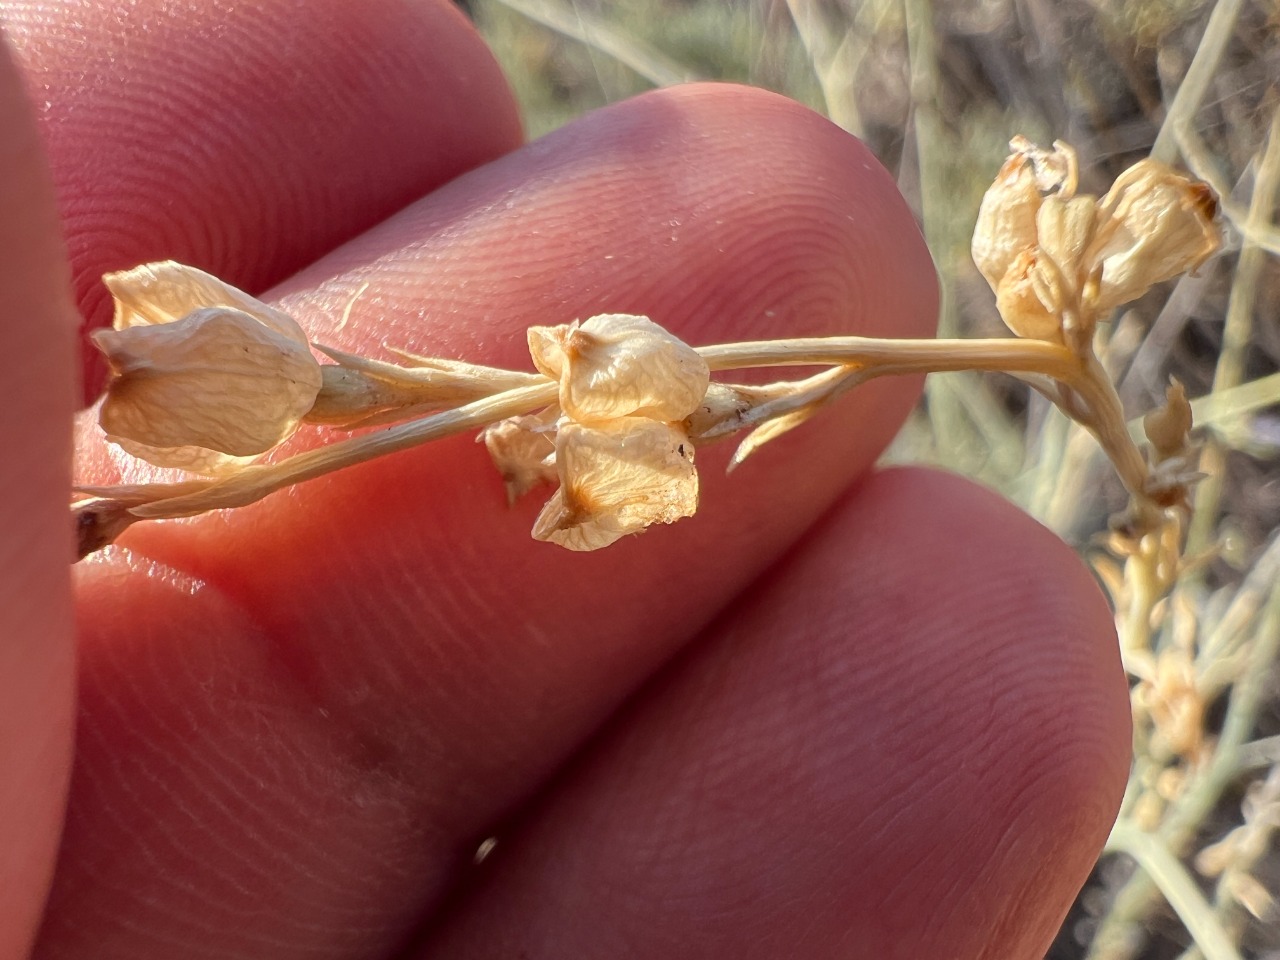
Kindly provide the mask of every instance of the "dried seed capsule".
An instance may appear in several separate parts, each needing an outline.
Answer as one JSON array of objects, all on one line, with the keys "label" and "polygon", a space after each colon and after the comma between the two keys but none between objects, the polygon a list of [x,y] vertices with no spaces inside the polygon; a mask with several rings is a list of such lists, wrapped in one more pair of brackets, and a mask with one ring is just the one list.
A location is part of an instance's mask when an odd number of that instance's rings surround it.
[{"label": "dried seed capsule", "polygon": [[556,439],[556,462],[561,486],[544,507],[533,528],[534,539],[555,542],[571,550],[586,551],[602,548],[629,534],[638,533],[653,523],[669,523],[695,514],[698,498],[698,480],[693,461],[693,446],[682,429],[675,425],[640,417],[627,417],[591,424],[562,422]]},{"label": "dried seed capsule", "polygon": [[560,406],[568,417],[581,423],[626,416],[641,416],[663,421],[678,421],[692,413],[702,400],[709,383],[709,368],[695,350],[646,317],[621,314],[598,315],[584,322],[552,327],[532,327],[528,333],[530,351],[539,372],[560,382]]},{"label": "dried seed capsule", "polygon": [[1093,237],[1097,210],[1096,197],[1085,195],[1069,198],[1054,196],[1046,197],[1037,215],[1037,240],[1040,250],[1052,258],[1065,278],[1072,281],[1081,272],[1082,262],[1087,246]]},{"label": "dried seed capsule", "polygon": [[1016,257],[1036,243],[1036,216],[1042,200],[1032,165],[1024,155],[1016,153],[1009,157],[983,198],[973,236],[971,252],[975,263],[992,288],[997,289]]},{"label": "dried seed capsule", "polygon": [[107,358],[111,373],[99,420],[109,439],[148,462],[204,473],[218,472],[265,452],[291,434],[315,401],[323,377],[302,329],[288,316],[196,269],[165,261],[105,277],[116,301],[114,329],[94,332],[92,339]]}]

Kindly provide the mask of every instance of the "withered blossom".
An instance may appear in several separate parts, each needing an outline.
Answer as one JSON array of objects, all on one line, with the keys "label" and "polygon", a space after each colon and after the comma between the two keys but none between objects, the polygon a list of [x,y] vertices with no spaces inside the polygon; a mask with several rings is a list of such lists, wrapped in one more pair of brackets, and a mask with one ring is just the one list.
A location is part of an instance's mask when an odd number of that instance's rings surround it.
[{"label": "withered blossom", "polygon": [[1180,175],[1159,160],[1144,159],[1121,175],[1105,198],[1075,194],[1075,157],[1068,147],[1056,143],[1053,152],[1041,150],[1022,138],[1014,138],[1012,153],[983,200],[972,244],[973,260],[997,295],[997,307],[1006,324],[1018,336],[1062,342],[1074,331],[1078,345],[1088,339],[1097,321],[1113,308],[1142,296],[1151,286],[1199,266],[1219,248],[1221,239],[1215,223],[1216,201],[1208,186]]},{"label": "withered blossom", "polygon": [[1161,162],[1146,158],[1122,174],[1099,204],[1113,231],[1097,255],[1103,266],[1097,306],[1105,310],[1141,297],[1153,285],[1198,267],[1219,249],[1222,237],[1215,223],[1218,208],[1216,196],[1207,185],[1178,174]]},{"label": "withered blossom", "polygon": [[291,434],[314,403],[322,382],[320,366],[312,354],[305,334],[292,318],[200,270],[167,260],[104,276],[116,304],[113,329],[94,332],[91,339],[107,358],[111,374],[98,418],[108,438],[132,454],[157,465],[213,475],[265,453]]}]

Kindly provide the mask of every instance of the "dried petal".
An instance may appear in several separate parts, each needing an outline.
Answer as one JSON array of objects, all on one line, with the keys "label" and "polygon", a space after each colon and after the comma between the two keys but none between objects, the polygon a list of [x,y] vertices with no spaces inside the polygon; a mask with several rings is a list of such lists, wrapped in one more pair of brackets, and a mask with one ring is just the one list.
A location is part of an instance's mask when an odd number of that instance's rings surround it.
[{"label": "dried petal", "polygon": [[709,368],[695,350],[645,317],[621,314],[596,315],[585,322],[551,327],[531,327],[527,335],[534,364],[545,375],[560,382],[560,406],[571,419],[584,423],[628,416],[641,416],[663,421],[679,421],[693,412],[701,402],[709,383]]},{"label": "dried petal", "polygon": [[542,482],[553,482],[557,479],[556,464],[555,425],[559,415],[559,408],[553,407],[536,415],[514,417],[491,424],[480,433],[476,439],[484,443],[505,484],[509,503]]},{"label": "dried petal", "polygon": [[1070,278],[1080,272],[1081,261],[1092,235],[1097,211],[1097,200],[1091,196],[1079,196],[1068,199],[1057,196],[1046,197],[1037,215],[1037,237],[1040,250],[1054,260],[1063,275]]},{"label": "dried petal", "polygon": [[1108,238],[1096,256],[1104,265],[1098,296],[1098,309],[1106,310],[1141,297],[1153,285],[1195,268],[1219,249],[1222,237],[1216,223],[1217,199],[1207,184],[1182,176],[1160,161],[1146,158],[1121,175],[1099,205],[1106,225],[1099,224],[1098,234]]},{"label": "dried petal", "polygon": [[1057,143],[1051,152],[1041,149],[1022,137],[1017,137],[1009,144],[1014,151],[1008,158],[982,200],[972,240],[972,259],[995,291],[1018,255],[1037,242],[1036,219],[1045,193],[1058,189],[1069,195],[1074,189],[1075,158],[1069,147]]},{"label": "dried petal", "polygon": [[1019,254],[997,287],[997,308],[1005,324],[1018,336],[1057,342],[1062,342],[1061,299],[1055,289],[1056,273],[1051,273],[1045,264],[1041,262],[1039,250],[1032,248]]},{"label": "dried petal", "polygon": [[120,329],[96,331],[92,339],[106,356],[113,372],[99,418],[108,437],[156,465],[211,472],[267,451],[291,433],[314,402],[321,384],[321,369],[305,343],[262,322],[259,317],[228,307],[200,308],[176,321],[127,324]]},{"label": "dried petal", "polygon": [[103,278],[115,301],[114,330],[122,330],[135,326],[168,324],[204,307],[232,307],[256,319],[263,325],[302,344],[307,345],[306,335],[291,317],[205,272],[173,261],[162,261],[139,266],[130,270],[105,274]]},{"label": "dried petal", "polygon": [[698,497],[698,481],[693,462],[693,446],[682,429],[675,425],[639,417],[626,417],[589,425],[569,421],[561,424],[557,437],[556,456],[561,487],[543,509],[533,528],[534,539],[555,542],[569,549],[582,551],[599,549],[628,534],[640,532],[652,523],[670,523],[695,513]]}]

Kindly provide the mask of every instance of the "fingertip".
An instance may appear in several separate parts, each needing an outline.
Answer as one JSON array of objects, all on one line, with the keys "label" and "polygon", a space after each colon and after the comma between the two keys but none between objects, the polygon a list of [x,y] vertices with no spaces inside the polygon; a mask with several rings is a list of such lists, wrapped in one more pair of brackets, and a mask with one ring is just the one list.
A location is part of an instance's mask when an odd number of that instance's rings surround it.
[{"label": "fingertip", "polygon": [[479,888],[436,934],[426,955],[486,957],[524,949],[529,957],[620,951],[633,956],[723,957],[1042,956],[1103,843],[1123,791],[1129,733],[1127,696],[1106,604],[1070,549],[1007,503],[953,476],[910,469],[877,472],[839,504],[774,573],[733,606],[693,653],[658,680],[509,837],[500,836]]}]

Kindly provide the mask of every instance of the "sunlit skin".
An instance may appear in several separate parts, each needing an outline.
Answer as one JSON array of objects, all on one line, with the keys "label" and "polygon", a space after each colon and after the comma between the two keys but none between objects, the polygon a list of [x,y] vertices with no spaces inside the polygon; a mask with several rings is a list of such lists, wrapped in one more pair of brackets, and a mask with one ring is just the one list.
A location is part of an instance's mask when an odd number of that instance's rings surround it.
[{"label": "sunlit skin", "polygon": [[[1128,703],[1108,609],[1085,568],[1067,546],[999,498],[947,473],[871,467],[915,400],[919,379],[877,380],[762,450],[726,479],[727,444],[698,451],[703,503],[697,516],[583,556],[528,538],[541,495],[507,507],[501,478],[469,435],[347,469],[234,512],[133,526],[106,552],[70,568],[69,482],[117,483],[124,463],[85,425],[70,463],[72,409],[101,384],[101,366],[74,353],[74,328],[110,320],[101,273],[167,257],[191,263],[289,310],[319,342],[378,357],[384,341],[418,353],[528,370],[525,330],[610,311],[648,314],[692,345],[811,335],[928,336],[937,311],[932,264],[892,180],[857,142],[799,106],[759,90],[707,85],[662,91],[597,112],[524,149],[512,97],[472,28],[449,4],[280,0],[92,5],[0,5],[13,50],[0,67],[0,281],[6,293],[0,487],[0,958],[783,957],[1041,957],[1104,841],[1127,775]],[[500,840],[478,871],[471,853],[490,834]],[[289,447],[319,442],[309,427]],[[345,324],[342,308],[367,283]]]}]

